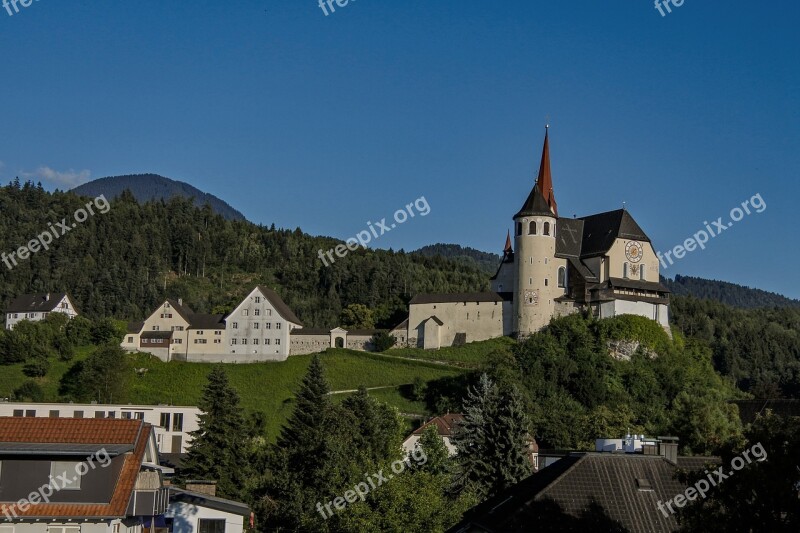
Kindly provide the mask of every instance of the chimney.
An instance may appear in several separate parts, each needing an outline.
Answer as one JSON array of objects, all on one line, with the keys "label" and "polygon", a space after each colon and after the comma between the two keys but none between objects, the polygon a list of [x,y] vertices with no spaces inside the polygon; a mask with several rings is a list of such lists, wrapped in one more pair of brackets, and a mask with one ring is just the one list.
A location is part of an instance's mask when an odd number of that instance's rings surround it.
[{"label": "chimney", "polygon": [[216,496],[216,481],[200,480],[194,481],[186,481],[186,490],[188,491],[206,495],[209,496]]},{"label": "chimney", "polygon": [[658,437],[659,443],[659,455],[663,456],[666,460],[675,465],[679,464],[677,460],[678,454],[678,438],[666,436],[667,437]]},{"label": "chimney", "polygon": [[45,301],[49,301],[51,296],[49,292],[48,292],[45,297]]},{"label": "chimney", "polygon": [[178,302],[180,306],[183,306],[183,302],[182,298],[178,298]]}]

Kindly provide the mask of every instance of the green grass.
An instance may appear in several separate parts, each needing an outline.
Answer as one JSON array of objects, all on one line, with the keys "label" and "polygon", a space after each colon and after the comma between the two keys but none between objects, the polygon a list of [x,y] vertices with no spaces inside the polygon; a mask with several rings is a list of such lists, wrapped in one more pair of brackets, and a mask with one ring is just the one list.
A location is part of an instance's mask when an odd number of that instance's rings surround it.
[{"label": "green grass", "polygon": [[437,350],[425,350],[417,348],[395,348],[386,352],[387,355],[409,357],[425,360],[432,360],[450,362],[462,367],[474,368],[486,362],[489,354],[497,350],[508,349],[517,342],[507,337],[501,337],[485,341],[470,343],[457,347],[448,347]]},{"label": "green grass", "polygon": [[[321,355],[332,391],[356,389],[360,386],[373,387],[390,386],[394,388],[371,392],[375,397],[397,407],[402,413],[427,414],[423,404],[405,399],[397,387],[410,384],[418,377],[427,382],[463,373],[461,369],[417,361],[402,360],[375,354],[332,348]],[[267,437],[274,440],[293,407],[293,398],[313,355],[292,356],[285,362],[262,363],[224,366],[232,385],[239,393],[243,409],[247,412],[259,411],[265,413]],[[132,356],[134,368],[148,368],[148,372],[141,377],[132,376],[127,401],[136,404],[196,405],[200,399],[207,376],[214,364],[173,362],[165,363],[154,357],[144,354]],[[88,347],[80,350],[78,357],[68,363],[54,361],[47,377],[36,381],[44,388],[46,401],[59,401],[58,390],[59,380],[75,362],[86,357],[92,348]],[[0,367],[0,394],[6,396],[28,378],[23,375],[21,365]],[[347,395],[334,395],[337,400]]]}]

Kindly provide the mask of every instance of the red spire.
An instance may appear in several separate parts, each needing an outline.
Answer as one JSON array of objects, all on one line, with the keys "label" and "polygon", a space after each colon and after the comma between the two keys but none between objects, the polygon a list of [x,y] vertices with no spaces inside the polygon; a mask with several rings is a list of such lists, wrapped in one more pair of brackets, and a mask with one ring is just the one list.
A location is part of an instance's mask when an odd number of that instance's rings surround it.
[{"label": "red spire", "polygon": [[512,246],[512,242],[510,238],[510,231],[508,231],[507,238],[504,250],[505,253],[511,252],[513,250]]},{"label": "red spire", "polygon": [[553,213],[558,217],[558,212],[557,203],[555,197],[551,172],[549,148],[549,124],[546,128],[546,132],[540,168],[537,183],[540,191]]}]

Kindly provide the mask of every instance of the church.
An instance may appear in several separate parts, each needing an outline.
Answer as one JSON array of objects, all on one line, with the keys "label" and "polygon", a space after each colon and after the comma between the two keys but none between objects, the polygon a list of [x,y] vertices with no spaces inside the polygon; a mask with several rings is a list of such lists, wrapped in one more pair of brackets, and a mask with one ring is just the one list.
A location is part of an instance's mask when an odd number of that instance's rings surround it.
[{"label": "church", "polygon": [[536,183],[520,209],[514,216],[514,239],[509,233],[498,270],[490,280],[491,292],[456,294],[419,294],[409,304],[409,319],[392,332],[400,341],[404,336],[409,346],[434,349],[505,336],[524,338],[546,327],[552,318],[587,310],[598,319],[625,314],[640,315],[656,321],[669,333],[669,290],[659,282],[659,261],[650,239],[625,208],[578,218],[564,218],[559,216],[551,171],[549,148],[549,131],[546,131],[540,167]]}]

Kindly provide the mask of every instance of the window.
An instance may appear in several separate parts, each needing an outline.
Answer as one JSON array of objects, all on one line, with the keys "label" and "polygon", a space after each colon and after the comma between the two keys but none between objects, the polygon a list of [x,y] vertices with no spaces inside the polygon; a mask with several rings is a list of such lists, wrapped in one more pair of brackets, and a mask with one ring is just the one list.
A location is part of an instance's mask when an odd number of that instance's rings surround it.
[{"label": "window", "polygon": [[59,418],[60,416],[60,411],[58,410],[50,410],[49,415],[50,418]]},{"label": "window", "polygon": [[253,339],[253,345],[259,345],[259,339]]},{"label": "window", "polygon": [[184,327],[182,326],[174,326],[170,329],[172,329],[172,331],[184,331]]},{"label": "window", "polygon": [[276,324],[276,329],[280,330],[281,329],[281,325],[283,325],[279,322],[277,323]]},{"label": "window", "polygon": [[221,339],[214,339],[214,344],[221,344]]},{"label": "window", "polygon": [[550,223],[545,221],[543,231],[543,235],[549,236],[550,234]]},{"label": "window", "polygon": [[522,235],[522,223],[520,222],[518,222],[516,226],[516,235],[518,236]]},{"label": "window", "polygon": [[254,299],[255,303],[261,303],[261,298],[260,296],[256,296]]},{"label": "window", "polygon": [[281,344],[281,340],[279,339],[275,339],[275,345],[279,345]]},{"label": "window", "polygon": [[241,344],[243,345],[247,345],[248,343],[248,339],[242,339],[241,342],[242,340]]},{"label": "window", "polygon": [[204,335],[204,330],[198,330],[197,333],[197,335]]},{"label": "window", "polygon": [[221,335],[221,331],[215,331],[214,334],[215,336],[219,336]]},{"label": "window", "polygon": [[627,262],[623,264],[623,276],[624,278],[628,278],[629,276],[629,265]]},{"label": "window", "polygon": [[84,418],[84,411],[80,410],[76,410],[75,412],[74,410],[73,418],[80,419]]},{"label": "window", "polygon": [[81,476],[79,473],[78,468],[79,462],[63,461],[53,461],[51,464],[51,478],[60,479],[61,489],[59,490],[79,490],[81,487]]},{"label": "window", "polygon": [[181,413],[175,413],[173,419],[173,426],[172,430],[175,431],[182,431],[183,429],[183,414]]},{"label": "window", "polygon": [[257,322],[253,324],[253,329],[259,329],[259,322],[258,324]]},{"label": "window", "polygon": [[161,328],[157,325],[156,325],[152,327],[152,331],[159,331],[160,329]]},{"label": "window", "polygon": [[34,410],[26,410],[26,417],[36,417],[36,411]]},{"label": "window", "polygon": [[266,311],[266,315],[268,316],[272,316],[272,311],[271,309],[267,309]]},{"label": "window", "polygon": [[646,269],[644,264],[643,264],[641,265],[640,266],[640,280],[645,280],[645,271]]},{"label": "window", "polygon": [[248,309],[244,309],[243,311],[242,309],[242,316],[249,316],[249,311]]},{"label": "window", "polygon": [[207,344],[207,340],[205,339],[195,339],[194,342],[194,344]]},{"label": "window", "polygon": [[233,322],[232,325],[232,329],[238,329],[238,322]]},{"label": "window", "polygon": [[264,339],[264,344],[266,345],[270,345],[270,339]]},{"label": "window", "polygon": [[529,225],[529,235],[536,235],[537,233],[537,225],[535,221],[531,221]]},{"label": "window", "polygon": [[121,414],[121,418],[124,419],[128,420],[132,418],[132,413],[130,412],[122,412]]},{"label": "window", "polygon": [[80,533],[80,526],[53,525],[49,525],[46,533]]},{"label": "window", "polygon": [[22,411],[24,410],[14,410],[13,413],[13,417],[23,417],[24,412]]},{"label": "window", "polygon": [[260,316],[260,309],[255,309],[254,312],[254,316]]},{"label": "window", "polygon": [[160,418],[160,423],[159,425],[164,428],[167,429],[169,428],[170,424],[171,415],[168,413],[161,413]]},{"label": "window", "polygon": [[225,519],[199,519],[199,533],[225,533]]},{"label": "window", "polygon": [[117,418],[116,417],[116,412],[112,411],[108,412],[108,418],[113,419]]},{"label": "window", "polygon": [[564,267],[559,267],[558,272],[558,287],[563,288],[567,287],[566,286],[566,268]]},{"label": "window", "polygon": [[270,324],[269,322],[264,324],[266,330],[267,329],[271,329],[271,322]]},{"label": "window", "polygon": [[105,412],[103,411],[95,411],[95,416],[93,417],[97,419],[101,419],[105,418]]},{"label": "window", "polygon": [[144,420],[144,412],[136,412],[134,418],[138,420]]},{"label": "window", "polygon": [[545,287],[549,286],[549,280],[550,279],[546,278],[545,277],[544,282]]},{"label": "window", "polygon": [[235,339],[231,339],[231,345],[237,345],[238,342],[237,339],[233,338]]},{"label": "window", "polygon": [[134,342],[134,338],[133,336],[129,336],[127,341],[130,345],[131,344]]}]

